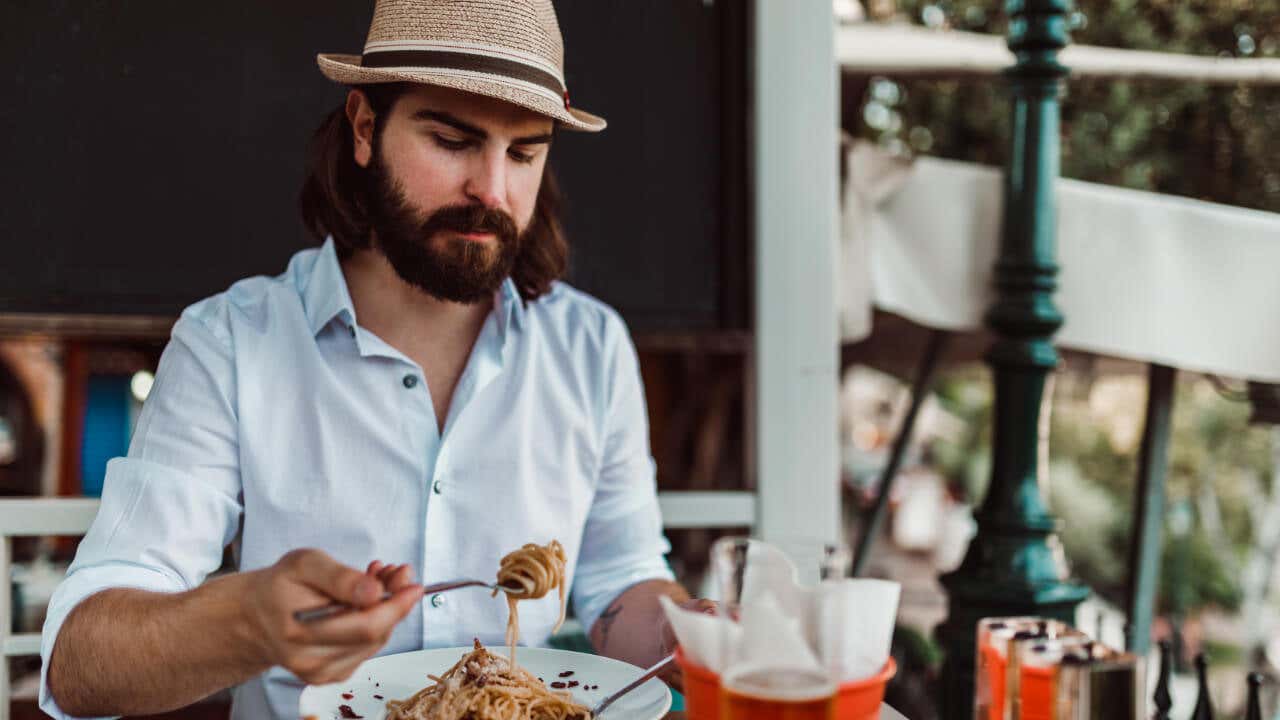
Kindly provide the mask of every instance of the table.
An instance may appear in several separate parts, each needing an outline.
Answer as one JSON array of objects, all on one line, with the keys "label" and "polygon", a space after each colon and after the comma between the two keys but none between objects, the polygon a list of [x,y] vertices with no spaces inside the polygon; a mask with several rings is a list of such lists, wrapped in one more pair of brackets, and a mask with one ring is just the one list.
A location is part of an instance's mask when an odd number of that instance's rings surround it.
[{"label": "table", "polygon": [[[887,705],[882,705],[880,720],[907,720],[907,718]],[[684,711],[669,713],[663,720],[687,720],[687,716]]]}]

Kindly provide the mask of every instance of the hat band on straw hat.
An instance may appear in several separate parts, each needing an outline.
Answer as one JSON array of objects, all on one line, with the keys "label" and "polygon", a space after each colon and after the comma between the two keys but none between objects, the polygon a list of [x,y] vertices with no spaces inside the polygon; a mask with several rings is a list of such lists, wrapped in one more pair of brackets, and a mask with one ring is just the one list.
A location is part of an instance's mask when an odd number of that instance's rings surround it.
[{"label": "hat band on straw hat", "polygon": [[515,61],[448,51],[416,50],[366,52],[362,57],[362,66],[369,68],[426,68],[456,70],[499,75],[537,85],[550,91],[558,97],[563,95],[564,89],[555,76]]},{"label": "hat band on straw hat", "polygon": [[568,95],[565,84],[559,76],[509,50],[465,47],[449,44],[402,42],[392,42],[369,44],[362,56],[361,65],[366,68],[416,70],[426,69],[454,71],[504,77],[545,90],[558,100]]}]

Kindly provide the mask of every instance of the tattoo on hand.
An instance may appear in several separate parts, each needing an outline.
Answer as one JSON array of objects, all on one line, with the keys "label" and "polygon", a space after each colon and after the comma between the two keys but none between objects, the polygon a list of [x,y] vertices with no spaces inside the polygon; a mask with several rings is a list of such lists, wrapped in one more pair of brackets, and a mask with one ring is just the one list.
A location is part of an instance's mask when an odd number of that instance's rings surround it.
[{"label": "tattoo on hand", "polygon": [[611,627],[623,609],[623,605],[618,602],[605,611],[600,617],[598,621],[601,635],[601,648],[602,652],[608,645],[608,637]]}]

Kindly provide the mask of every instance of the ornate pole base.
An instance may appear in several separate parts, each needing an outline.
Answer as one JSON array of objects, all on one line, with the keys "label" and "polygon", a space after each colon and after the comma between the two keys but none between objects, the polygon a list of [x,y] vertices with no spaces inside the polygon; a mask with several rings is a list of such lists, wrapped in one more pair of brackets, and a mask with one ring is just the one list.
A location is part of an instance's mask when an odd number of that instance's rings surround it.
[{"label": "ornate pole base", "polygon": [[1066,583],[1055,582],[1036,588],[1009,586],[1006,562],[1016,555],[1018,542],[1008,542],[994,541],[1007,546],[995,555],[1004,555],[1006,560],[994,564],[1005,569],[997,573],[997,567],[963,568],[942,576],[941,581],[947,590],[950,602],[948,619],[936,629],[937,639],[946,649],[940,698],[941,717],[951,720],[968,720],[973,717],[975,677],[976,628],[979,620],[986,617],[1032,616],[1052,618],[1074,623],[1076,606],[1091,594],[1088,587]]}]

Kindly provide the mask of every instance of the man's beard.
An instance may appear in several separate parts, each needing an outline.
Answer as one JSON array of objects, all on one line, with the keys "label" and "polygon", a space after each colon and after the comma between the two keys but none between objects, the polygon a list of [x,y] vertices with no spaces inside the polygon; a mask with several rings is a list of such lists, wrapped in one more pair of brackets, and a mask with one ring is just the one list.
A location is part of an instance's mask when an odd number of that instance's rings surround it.
[{"label": "man's beard", "polygon": [[[501,210],[477,204],[445,206],[436,210],[424,219],[409,203],[400,184],[393,179],[375,147],[368,169],[370,217],[377,247],[404,281],[441,300],[463,303],[475,303],[492,296],[513,269],[521,240],[514,219]],[[477,242],[458,237],[463,233],[492,233],[494,241]]]}]

